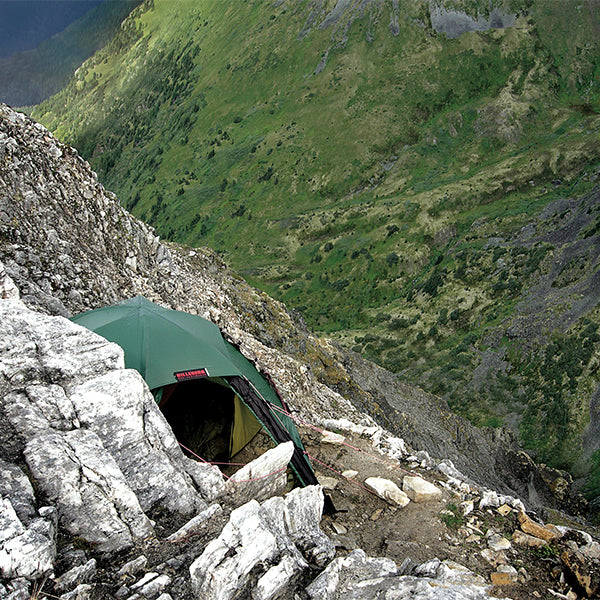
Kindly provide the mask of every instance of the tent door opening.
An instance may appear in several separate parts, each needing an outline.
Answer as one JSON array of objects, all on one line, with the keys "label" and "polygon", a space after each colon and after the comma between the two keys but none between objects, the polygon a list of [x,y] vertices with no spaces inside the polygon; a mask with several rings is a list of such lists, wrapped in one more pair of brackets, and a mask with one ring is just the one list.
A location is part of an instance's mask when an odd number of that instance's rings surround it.
[{"label": "tent door opening", "polygon": [[162,388],[155,396],[160,408],[179,442],[207,461],[218,462],[227,462],[254,438],[262,427],[254,415],[228,385],[225,381],[219,378],[214,379],[202,378],[168,385]]}]

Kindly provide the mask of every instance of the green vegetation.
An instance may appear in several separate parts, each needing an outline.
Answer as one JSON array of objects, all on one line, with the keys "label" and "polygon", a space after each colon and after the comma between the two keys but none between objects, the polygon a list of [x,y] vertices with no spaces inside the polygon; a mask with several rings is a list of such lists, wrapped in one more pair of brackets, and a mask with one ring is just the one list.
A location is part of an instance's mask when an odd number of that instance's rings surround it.
[{"label": "green vegetation", "polygon": [[445,509],[439,515],[441,521],[449,528],[453,530],[457,530],[466,523],[466,519],[461,512],[459,507],[454,503],[448,503]]},{"label": "green vegetation", "polygon": [[[307,3],[235,2],[180,0],[176,12],[166,0],[153,0],[136,9],[111,44],[84,64],[64,91],[35,109],[34,116],[80,150],[129,210],[156,227],[159,234],[182,243],[213,246],[246,279],[302,313],[308,324],[412,382],[446,398],[450,406],[482,426],[512,425],[527,446],[549,464],[584,471],[590,451],[580,439],[589,417],[586,403],[597,383],[598,317],[591,286],[576,286],[596,269],[593,247],[600,234],[597,207],[587,194],[596,183],[600,162],[599,13],[591,4],[525,0],[501,3],[505,10],[519,15],[515,27],[467,33],[451,40],[431,29],[428,0],[412,0],[395,9],[393,2],[370,2],[363,14],[331,13]],[[490,2],[454,0],[445,7],[485,15]],[[569,221],[570,239],[557,239],[556,232]],[[574,247],[559,270],[564,243]]]},{"label": "green vegetation", "polygon": [[108,43],[118,30],[122,21],[142,0],[120,0],[101,3],[92,9],[80,19],[58,34],[45,41],[35,50],[17,53],[8,58],[0,59],[1,101],[14,106],[24,106],[36,104],[62,89],[69,81],[79,65],[103,46]]}]

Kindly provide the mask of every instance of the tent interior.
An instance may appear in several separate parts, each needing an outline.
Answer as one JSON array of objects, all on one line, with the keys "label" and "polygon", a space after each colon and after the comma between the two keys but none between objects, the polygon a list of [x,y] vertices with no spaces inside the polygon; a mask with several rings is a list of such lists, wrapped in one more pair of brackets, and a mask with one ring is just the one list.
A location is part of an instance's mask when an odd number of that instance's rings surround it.
[{"label": "tent interior", "polygon": [[206,461],[227,463],[256,437],[263,426],[223,378],[200,378],[168,385],[153,391],[160,409],[170,425],[178,441],[184,446]]}]

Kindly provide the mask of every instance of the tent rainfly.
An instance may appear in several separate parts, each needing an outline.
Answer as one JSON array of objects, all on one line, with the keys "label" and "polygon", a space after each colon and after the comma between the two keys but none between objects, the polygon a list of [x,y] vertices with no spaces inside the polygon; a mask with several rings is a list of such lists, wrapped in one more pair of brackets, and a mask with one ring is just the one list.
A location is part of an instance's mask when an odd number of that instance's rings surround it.
[{"label": "tent rainfly", "polygon": [[[281,412],[282,403],[277,393],[252,364],[231,344],[224,339],[216,325],[196,315],[164,308],[140,296],[115,305],[85,312],[72,317],[73,321],[120,345],[124,349],[125,367],[137,370],[145,380],[178,437],[177,427],[196,429],[190,436],[214,441],[216,434],[226,438],[223,456],[231,457],[251,441],[258,431],[263,427],[276,444],[292,440],[295,448],[291,464],[303,485],[318,484],[317,479],[305,453],[299,434],[292,420]],[[199,417],[193,420],[185,411],[191,411]],[[223,428],[223,415],[227,415],[228,423]]]}]

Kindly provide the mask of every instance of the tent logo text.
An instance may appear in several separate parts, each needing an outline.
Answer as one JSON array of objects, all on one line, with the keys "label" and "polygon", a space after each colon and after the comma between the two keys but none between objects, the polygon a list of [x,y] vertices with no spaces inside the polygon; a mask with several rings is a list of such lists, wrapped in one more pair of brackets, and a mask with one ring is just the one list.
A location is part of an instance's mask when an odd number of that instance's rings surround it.
[{"label": "tent logo text", "polygon": [[178,382],[183,381],[195,379],[209,376],[208,371],[204,368],[199,369],[177,372],[174,373],[174,376]]}]

